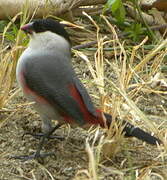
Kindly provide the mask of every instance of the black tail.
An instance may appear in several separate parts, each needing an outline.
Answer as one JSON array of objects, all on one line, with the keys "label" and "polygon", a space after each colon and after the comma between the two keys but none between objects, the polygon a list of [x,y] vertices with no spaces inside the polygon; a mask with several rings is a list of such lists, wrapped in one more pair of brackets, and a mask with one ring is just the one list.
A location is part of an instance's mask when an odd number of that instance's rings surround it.
[{"label": "black tail", "polygon": [[[159,139],[146,132],[139,128],[134,126],[131,124],[125,121],[123,123],[124,127],[125,126],[123,130],[124,134],[125,132],[125,137],[135,137],[152,145],[156,145],[157,143],[160,144],[162,143]],[[107,123],[107,124],[109,127],[112,121],[112,116],[106,113],[104,113]]]}]

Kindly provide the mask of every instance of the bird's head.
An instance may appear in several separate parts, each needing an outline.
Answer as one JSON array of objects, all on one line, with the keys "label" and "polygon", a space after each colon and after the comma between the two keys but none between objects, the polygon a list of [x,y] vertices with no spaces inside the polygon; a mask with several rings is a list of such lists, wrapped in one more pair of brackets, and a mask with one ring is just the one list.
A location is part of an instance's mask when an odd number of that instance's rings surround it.
[{"label": "bird's head", "polygon": [[[45,46],[45,48],[51,49],[52,47],[54,48],[58,48],[69,47],[70,43],[71,45],[69,36],[64,27],[64,25],[57,21],[50,19],[37,19],[21,27],[21,30],[30,35],[31,43],[28,45],[34,48],[40,48]],[[59,46],[61,47],[58,47]]]}]

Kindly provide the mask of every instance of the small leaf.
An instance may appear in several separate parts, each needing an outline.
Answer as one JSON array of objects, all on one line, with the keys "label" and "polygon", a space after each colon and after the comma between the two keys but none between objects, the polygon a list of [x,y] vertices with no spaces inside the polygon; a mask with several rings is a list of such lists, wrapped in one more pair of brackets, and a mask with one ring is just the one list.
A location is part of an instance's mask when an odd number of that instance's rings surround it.
[{"label": "small leaf", "polygon": [[125,10],[125,9],[123,5],[122,0],[108,0],[105,6],[104,7],[103,12],[107,10],[108,9],[110,9],[116,19],[117,19],[118,23],[120,23],[124,22],[126,13]]},{"label": "small leaf", "polygon": [[111,5],[111,9],[114,14],[121,6],[121,0],[114,0],[113,4]]}]

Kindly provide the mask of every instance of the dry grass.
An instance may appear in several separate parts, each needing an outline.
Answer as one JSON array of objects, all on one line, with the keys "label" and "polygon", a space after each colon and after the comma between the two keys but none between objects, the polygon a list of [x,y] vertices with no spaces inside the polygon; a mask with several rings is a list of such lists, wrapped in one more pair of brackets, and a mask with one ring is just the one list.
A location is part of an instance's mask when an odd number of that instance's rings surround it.
[{"label": "dry grass", "polygon": [[[118,115],[123,119],[127,119],[134,124],[137,124],[143,127],[157,135],[164,143],[161,147],[157,147],[159,154],[155,159],[159,160],[160,156],[163,159],[161,163],[165,167],[165,171],[154,172],[153,169],[159,169],[160,165],[156,165],[150,164],[147,168],[137,169],[134,178],[137,179],[167,179],[166,166],[166,156],[167,151],[166,147],[167,143],[166,138],[166,125],[163,129],[161,125],[156,125],[161,122],[154,122],[143,112],[137,107],[135,100],[140,96],[141,92],[149,94],[154,93],[157,95],[165,95],[167,92],[163,90],[156,91],[151,84],[158,83],[151,80],[155,76],[160,73],[160,69],[167,52],[166,45],[167,47],[167,40],[161,41],[156,48],[148,53],[145,51],[141,57],[141,51],[143,51],[143,46],[148,40],[147,36],[139,45],[135,46],[129,51],[125,50],[124,46],[124,42],[121,42],[118,37],[114,27],[110,23],[103,15],[102,18],[103,19],[113,35],[113,39],[109,39],[99,33],[100,28],[92,18],[85,13],[85,15],[92,23],[95,27],[97,35],[97,49],[94,55],[94,63],[90,62],[88,56],[82,52],[74,52],[79,56],[86,61],[87,64],[95,83],[98,88],[100,96],[95,98],[100,99],[102,109],[107,112],[111,112],[114,117]],[[95,180],[101,179],[98,173],[98,167],[108,168],[102,165],[100,159],[104,156],[109,158],[115,156],[119,151],[123,149],[122,145],[124,144],[123,138],[117,125],[112,124],[111,128],[106,132],[107,136],[99,140],[99,144],[95,146],[91,145],[86,140],[86,148],[89,159],[89,166],[88,170],[80,171],[85,174],[86,174],[87,178]],[[104,56],[104,45],[111,45],[114,50],[114,62]],[[113,176],[118,175],[120,179],[128,179],[125,170],[113,169],[111,167],[111,173]],[[108,68],[116,74],[117,80],[116,82],[106,77],[105,68],[106,63]],[[143,72],[147,71],[148,63],[150,63],[150,71],[144,74]],[[164,117],[162,124],[166,123],[166,119]],[[107,96],[110,94],[110,90],[112,90],[112,96]],[[140,119],[140,123],[134,121]],[[139,63],[135,62],[137,58]],[[135,152],[135,147],[132,147]],[[121,162],[124,163],[124,162],[126,158]],[[105,87],[106,83],[108,88]],[[131,116],[128,116],[130,112]]]},{"label": "dry grass", "polygon": [[[167,52],[167,40],[162,41],[150,52],[144,50],[143,47],[148,41],[147,37],[138,45],[130,49],[126,49],[126,43],[119,39],[115,27],[103,16],[101,16],[103,27],[100,27],[98,23],[85,13],[85,21],[79,25],[89,25],[90,30],[83,30],[80,34],[92,40],[97,40],[97,45],[94,52],[87,49],[78,51],[74,50],[75,55],[84,59],[84,67],[86,61],[89,72],[89,78],[86,78],[89,86],[94,90],[91,94],[94,99],[104,111],[112,114],[114,120],[116,116],[123,120],[125,119],[133,124],[137,125],[155,134],[163,141],[163,145],[155,147],[149,146],[136,140],[131,141],[123,138],[121,131],[120,126],[114,123],[111,126],[109,130],[91,129],[88,132],[88,137],[86,138],[85,145],[88,159],[85,163],[86,168],[81,166],[81,169],[76,172],[72,179],[78,180],[83,179],[95,180],[102,179],[112,179],[131,180],[129,179],[144,180],[159,179],[163,180],[167,179],[167,143],[166,120],[167,110],[164,104],[160,105],[162,110],[156,117],[156,121],[153,121],[139,106],[140,99],[145,100],[147,95],[150,99],[152,94],[166,102],[167,89],[164,90],[164,85],[166,81],[165,76],[161,72],[161,67],[164,63],[165,56]],[[18,57],[23,49],[23,39],[26,37],[19,31],[16,37],[15,43],[9,51],[5,45],[5,33],[13,23],[9,23],[2,36],[0,70],[0,111],[2,116],[0,126],[2,129],[5,124],[9,122],[11,117],[18,111],[24,111],[21,107],[26,107],[28,103],[16,104],[15,106],[9,107],[11,99],[17,98],[18,91],[18,87],[13,88],[15,77],[15,69]],[[34,161],[32,167],[30,165],[29,177],[25,175],[22,165],[18,164],[19,168],[20,176],[25,179],[37,179],[34,166],[36,166],[50,179],[56,179],[54,172],[48,167],[41,165]],[[24,15],[20,24],[24,24],[27,20],[28,15]],[[113,47],[112,51],[108,52],[104,51],[106,47]],[[104,26],[110,34],[101,33]],[[14,23],[19,14],[11,20]],[[164,82],[163,87],[160,86],[162,81]],[[73,38],[78,40],[78,37],[73,36]],[[161,77],[156,75],[161,73]],[[142,107],[146,105],[144,103]]]},{"label": "dry grass", "polygon": [[[20,20],[20,27],[23,25],[30,19],[28,10],[29,6],[29,4],[27,0],[26,2],[22,9],[22,12],[18,13],[15,17],[13,17],[10,21],[5,27],[1,36],[0,53],[1,58],[0,63],[0,108],[2,112],[7,111],[9,110],[5,108],[7,104],[11,99],[17,95],[19,91],[18,88],[14,89],[13,90],[13,86],[15,81],[15,73],[16,69],[17,61],[21,53],[24,49],[24,45],[25,34],[20,30],[19,29],[16,35],[15,33],[15,39],[13,39],[14,43],[11,48],[9,45],[5,45],[7,44],[5,40],[7,35],[8,30],[15,24],[17,19],[19,18]],[[0,122],[0,127],[4,125],[4,123],[6,123],[9,118],[8,116],[6,119],[1,119]],[[13,109],[12,117],[17,110],[18,109],[16,109],[14,111]],[[33,17],[32,15],[31,20]]]}]

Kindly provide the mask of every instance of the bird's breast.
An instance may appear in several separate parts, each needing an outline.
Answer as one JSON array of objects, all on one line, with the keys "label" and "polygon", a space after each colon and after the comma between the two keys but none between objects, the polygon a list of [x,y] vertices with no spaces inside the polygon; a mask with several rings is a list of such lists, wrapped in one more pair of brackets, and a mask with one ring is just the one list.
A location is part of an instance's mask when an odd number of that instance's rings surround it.
[{"label": "bird's breast", "polygon": [[31,51],[28,47],[21,55],[18,60],[16,70],[16,78],[20,86],[22,87],[22,75],[25,68],[26,62],[28,61],[28,57],[31,55]]}]

